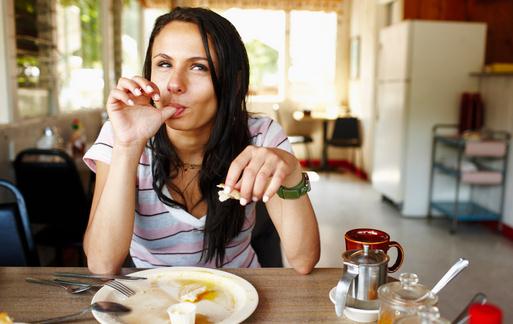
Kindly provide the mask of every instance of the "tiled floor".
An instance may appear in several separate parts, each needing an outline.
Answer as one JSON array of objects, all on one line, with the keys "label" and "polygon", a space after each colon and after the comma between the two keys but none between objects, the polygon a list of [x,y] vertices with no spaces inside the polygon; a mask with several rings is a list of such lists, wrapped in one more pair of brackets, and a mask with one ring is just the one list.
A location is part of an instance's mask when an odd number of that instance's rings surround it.
[{"label": "tiled floor", "polygon": [[[404,272],[412,272],[418,275],[421,283],[430,288],[438,281],[459,257],[464,257],[470,260],[470,265],[439,293],[439,306],[442,316],[451,320],[460,312],[475,293],[482,292],[488,296],[488,300],[501,308],[504,313],[504,323],[513,323],[513,241],[508,239],[481,225],[474,223],[465,223],[460,225],[456,234],[449,234],[449,221],[445,219],[437,219],[429,223],[424,219],[403,218],[394,207],[382,202],[380,194],[375,191],[369,183],[360,180],[348,174],[320,174],[320,180],[313,183],[310,195],[319,222],[321,241],[321,258],[317,267],[342,267],[341,254],[345,249],[343,236],[347,230],[359,227],[371,227],[387,231],[393,240],[400,242],[405,250],[405,260],[399,271],[391,276],[397,277]],[[395,260],[395,253],[391,252],[391,258]]]}]

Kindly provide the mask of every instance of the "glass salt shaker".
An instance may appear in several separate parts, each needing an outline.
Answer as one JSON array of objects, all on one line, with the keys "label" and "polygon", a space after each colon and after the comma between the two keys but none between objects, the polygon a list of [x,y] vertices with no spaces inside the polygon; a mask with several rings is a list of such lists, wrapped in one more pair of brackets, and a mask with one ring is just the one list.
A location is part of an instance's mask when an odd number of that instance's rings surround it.
[{"label": "glass salt shaker", "polygon": [[423,285],[419,283],[418,276],[412,273],[404,273],[400,275],[400,282],[390,282],[379,287],[378,292],[378,297],[380,301],[380,307],[378,320],[378,324],[393,324],[395,320],[408,315],[415,315],[421,306],[435,306],[439,298]]}]

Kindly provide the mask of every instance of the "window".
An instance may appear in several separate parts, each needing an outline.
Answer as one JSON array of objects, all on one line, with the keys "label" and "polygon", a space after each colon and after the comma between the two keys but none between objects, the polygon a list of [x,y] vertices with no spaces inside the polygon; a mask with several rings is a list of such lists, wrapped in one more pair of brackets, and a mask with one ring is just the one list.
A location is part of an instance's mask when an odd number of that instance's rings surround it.
[{"label": "window", "polygon": [[133,0],[123,2],[122,21],[122,71],[121,75],[129,78],[138,75],[142,75],[142,66],[145,53],[141,53],[141,51],[143,44],[139,44],[142,39],[142,33],[143,31],[141,22],[142,12],[139,2]]},{"label": "window", "polygon": [[313,106],[335,101],[335,68],[337,17],[335,12],[309,11],[296,11],[244,9],[238,9],[232,8],[221,13],[235,25],[245,43],[250,63],[250,94],[256,97],[265,98],[272,96],[272,100],[286,97],[294,101]]},{"label": "window", "polygon": [[53,43],[52,33],[54,29],[51,23],[51,8],[50,3],[43,1],[39,3],[35,0],[27,0],[23,1],[15,1],[14,10],[15,14],[16,44],[16,55],[17,73],[19,117],[24,118],[45,115],[49,112],[48,104],[50,94],[53,89],[54,75],[51,70],[54,62],[54,52],[52,47]]},{"label": "window", "polygon": [[103,90],[104,84],[102,58],[102,44],[100,24],[100,0],[59,0],[57,4],[57,46],[59,55],[57,67],[58,71],[59,111],[70,111],[85,108],[98,108],[103,106]]},{"label": "window", "polygon": [[334,13],[307,11],[291,11],[290,16],[290,65],[288,71],[288,79],[290,92],[288,97],[293,101],[302,103],[306,106],[326,105],[335,101],[335,63],[336,45],[337,15]]},{"label": "window", "polygon": [[[245,44],[249,59],[250,67],[250,95],[267,95],[276,96],[280,94],[283,95],[283,87],[284,63],[285,37],[285,12],[277,10],[241,9],[232,8],[221,13],[234,24],[241,36]],[[261,23],[265,20],[265,24]]]},{"label": "window", "polygon": [[44,116],[61,111],[69,111],[82,108],[97,108],[103,105],[103,76],[101,34],[99,19],[100,5],[100,0],[20,0],[15,2],[16,52],[18,100],[18,117],[22,119],[31,117]]},{"label": "window", "polygon": [[[13,0],[15,10],[18,107],[17,118],[23,118],[47,115],[61,111],[71,111],[83,108],[98,108],[104,105],[104,68],[102,62],[102,37],[100,17],[100,6],[109,7],[99,0]],[[231,8],[220,12],[234,24],[242,37],[247,49],[250,63],[250,95],[257,100],[275,101],[287,99],[313,106],[332,100],[335,96],[335,53],[337,22],[336,11],[321,11]],[[156,17],[168,10],[162,9],[142,9],[138,0],[124,0],[122,23],[122,76],[140,75],[148,37]]]}]

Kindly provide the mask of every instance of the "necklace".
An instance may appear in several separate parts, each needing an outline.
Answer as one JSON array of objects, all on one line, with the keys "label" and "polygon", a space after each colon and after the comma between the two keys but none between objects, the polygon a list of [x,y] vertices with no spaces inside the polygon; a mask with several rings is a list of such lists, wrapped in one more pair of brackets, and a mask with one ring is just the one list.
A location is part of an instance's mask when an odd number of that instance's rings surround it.
[{"label": "necklace", "polygon": [[[177,188],[181,187],[183,188],[179,189],[183,195],[184,194],[199,176],[199,172],[193,173],[188,173],[187,176],[184,172],[188,170],[184,167],[183,171],[182,172],[182,177],[181,181],[177,182],[174,183]],[[186,177],[190,178],[186,180]],[[180,182],[183,186],[183,187],[180,185]],[[193,169],[195,168],[190,168]]]},{"label": "necklace", "polygon": [[184,195],[187,190],[191,185],[198,177],[199,173],[195,173],[197,174],[193,176],[189,182],[188,180],[188,182],[182,190],[182,192]]},{"label": "necklace", "polygon": [[202,164],[183,163],[183,171],[185,172],[189,170],[192,170],[201,169]]}]

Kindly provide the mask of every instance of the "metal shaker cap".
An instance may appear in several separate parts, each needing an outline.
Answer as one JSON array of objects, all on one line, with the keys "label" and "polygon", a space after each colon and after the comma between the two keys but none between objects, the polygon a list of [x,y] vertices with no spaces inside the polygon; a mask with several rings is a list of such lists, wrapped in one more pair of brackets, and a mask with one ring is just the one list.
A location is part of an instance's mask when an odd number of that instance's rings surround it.
[{"label": "metal shaker cap", "polygon": [[54,134],[55,136],[55,132],[54,128],[50,127],[51,126],[46,126],[43,131],[43,135],[49,137],[53,136]]}]

